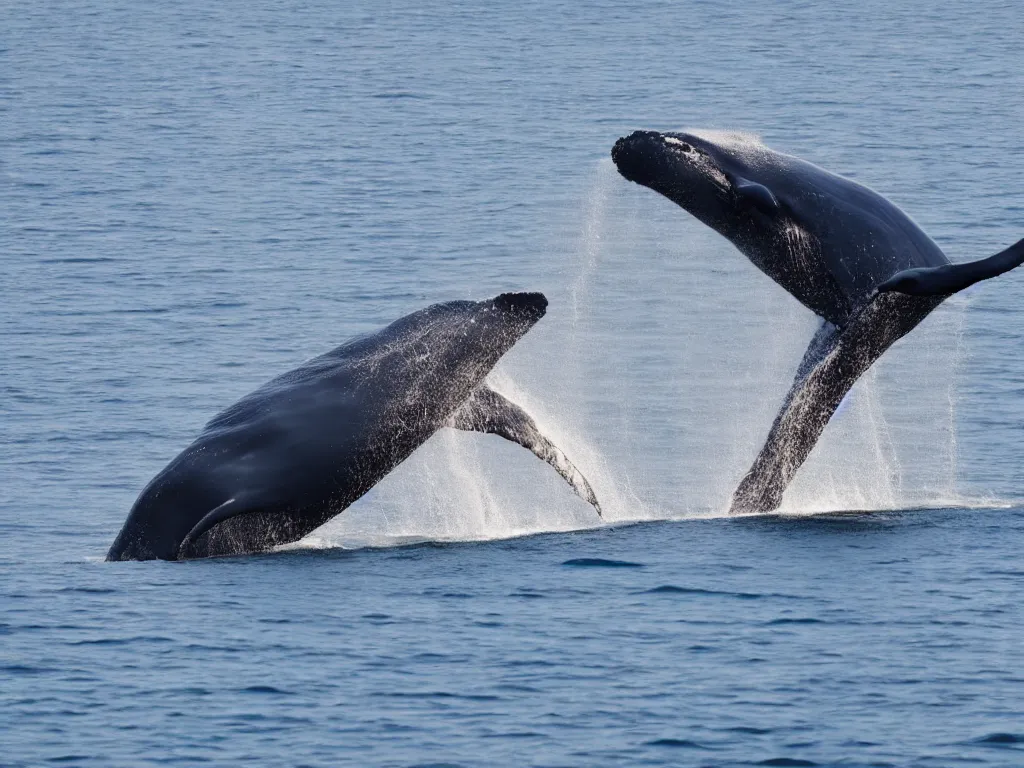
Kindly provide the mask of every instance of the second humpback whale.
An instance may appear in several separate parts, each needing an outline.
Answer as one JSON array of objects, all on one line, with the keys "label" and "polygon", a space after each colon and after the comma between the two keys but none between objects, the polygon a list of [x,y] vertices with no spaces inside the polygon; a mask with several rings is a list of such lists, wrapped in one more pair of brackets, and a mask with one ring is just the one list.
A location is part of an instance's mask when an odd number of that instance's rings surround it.
[{"label": "second humpback whale", "polygon": [[613,160],[624,178],[658,191],[730,240],[752,263],[822,319],[804,355],[793,384],[769,432],[765,445],[732,497],[732,512],[759,512],[777,509],[787,486],[812,449],[842,399],[856,381],[890,345],[910,331],[948,296],[978,281],[998,275],[1024,263],[1024,239],[989,259],[952,265],[937,245],[899,208],[871,189],[794,157],[771,150],[757,140],[741,134],[638,131],[617,141],[612,151]]},{"label": "second humpback whale", "polygon": [[181,559],[258,552],[299,539],[337,515],[374,486],[442,426],[494,434],[524,446],[553,467],[600,515],[600,508],[590,484],[562,452],[544,436],[528,413],[487,386],[484,379],[500,358],[546,313],[547,300],[541,293],[506,293],[482,302],[456,301],[434,305],[399,319],[378,332],[359,337],[265,384],[211,420],[197,439],[148,484],[136,502],[108,554],[107,560]]}]

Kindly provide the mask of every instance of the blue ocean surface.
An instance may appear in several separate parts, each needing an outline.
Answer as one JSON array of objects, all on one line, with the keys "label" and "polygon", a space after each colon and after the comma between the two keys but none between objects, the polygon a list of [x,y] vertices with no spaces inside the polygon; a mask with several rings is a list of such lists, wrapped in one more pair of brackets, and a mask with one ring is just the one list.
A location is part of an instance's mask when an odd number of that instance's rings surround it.
[{"label": "blue ocean surface", "polygon": [[[607,156],[616,138],[637,128],[737,130],[873,187],[905,209],[956,262],[986,257],[1024,236],[1024,19],[1018,2],[559,2],[157,2],[11,0],[0,16],[0,764],[364,766],[1007,766],[1024,764],[1024,272],[1014,272],[955,296],[886,354],[851,391],[774,516],[729,518],[729,496],[757,453],[815,327],[815,318],[723,240],[664,198],[620,178]],[[499,363],[491,383],[527,408],[592,481],[607,515],[603,525],[550,468],[498,437],[442,430],[355,506],[302,542],[268,555],[189,562],[103,563],[103,557],[142,487],[219,411],[279,372],[434,301],[488,297],[507,290],[542,290],[552,302],[547,316]]]}]

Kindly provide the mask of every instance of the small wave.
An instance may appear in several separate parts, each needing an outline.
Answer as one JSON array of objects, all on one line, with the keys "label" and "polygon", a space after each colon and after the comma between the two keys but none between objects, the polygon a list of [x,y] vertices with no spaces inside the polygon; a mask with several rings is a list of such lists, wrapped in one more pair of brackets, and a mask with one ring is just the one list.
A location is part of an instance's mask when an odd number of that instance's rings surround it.
[{"label": "small wave", "polygon": [[103,638],[87,639],[69,642],[68,645],[75,646],[118,646],[129,645],[139,643],[153,643],[157,644],[174,643],[174,639],[170,637],[157,635],[140,635],[123,638]]},{"label": "small wave", "polygon": [[255,685],[240,689],[242,693],[264,694],[281,695],[291,695],[290,692],[268,685]]},{"label": "small wave", "polygon": [[81,264],[104,263],[117,261],[117,259],[110,257],[67,257],[63,258],[57,258],[41,259],[39,263],[50,264]]},{"label": "small wave", "polygon": [[672,585],[664,585],[650,589],[635,594],[681,594],[711,596],[722,596],[733,597],[741,599],[759,599],[765,596],[758,593],[735,592],[725,591],[710,590],[699,588],[692,588],[680,587]]},{"label": "small wave", "polygon": [[544,667],[544,668],[557,666],[556,663],[543,659],[530,659],[522,660],[514,659],[504,662],[504,666],[517,668],[520,667]]},{"label": "small wave", "polygon": [[70,642],[68,645],[77,646],[118,646],[127,644],[132,641],[122,638],[99,638],[97,639],[89,639]]},{"label": "small wave", "polygon": [[804,625],[811,624],[817,624],[824,623],[822,620],[813,618],[780,618],[768,622],[769,626],[787,625],[794,624],[800,624]]},{"label": "small wave", "polygon": [[385,698],[431,699],[451,699],[478,702],[483,702],[500,701],[501,697],[493,695],[483,694],[460,694],[443,691],[413,692],[382,692],[374,695]]},{"label": "small wave", "polygon": [[1005,746],[1010,745],[1024,744],[1024,734],[1016,734],[1005,732],[997,732],[986,735],[974,741],[978,744]]},{"label": "small wave", "polygon": [[0,672],[13,675],[33,675],[44,674],[55,670],[45,668],[19,664],[0,666]]},{"label": "small wave", "polygon": [[507,732],[483,734],[482,738],[512,738],[516,739],[523,738],[543,738],[544,734],[533,731],[524,731],[520,732]]},{"label": "small wave", "polygon": [[406,91],[394,91],[390,92],[381,92],[373,94],[371,98],[388,100],[409,99],[414,99],[419,100],[428,98],[426,96],[412,92]]},{"label": "small wave", "polygon": [[817,766],[818,764],[812,761],[794,758],[789,758],[784,757],[780,758],[773,758],[761,761],[757,765],[794,768],[804,768]]},{"label": "small wave", "polygon": [[429,597],[439,597],[443,599],[471,599],[476,597],[476,595],[467,592],[451,591],[443,591],[436,589],[429,589],[423,592],[423,595]]},{"label": "small wave", "polygon": [[562,566],[575,567],[617,568],[644,568],[644,564],[627,561],[623,561],[597,558],[577,558],[564,561]]},{"label": "small wave", "polygon": [[133,308],[120,308],[108,310],[107,314],[124,315],[133,315],[137,314],[141,315],[164,314],[172,312],[174,308],[168,307],[137,307]]},{"label": "small wave", "polygon": [[679,748],[702,749],[707,749],[709,748],[691,740],[670,738],[663,738],[652,741],[646,742],[647,746]]}]

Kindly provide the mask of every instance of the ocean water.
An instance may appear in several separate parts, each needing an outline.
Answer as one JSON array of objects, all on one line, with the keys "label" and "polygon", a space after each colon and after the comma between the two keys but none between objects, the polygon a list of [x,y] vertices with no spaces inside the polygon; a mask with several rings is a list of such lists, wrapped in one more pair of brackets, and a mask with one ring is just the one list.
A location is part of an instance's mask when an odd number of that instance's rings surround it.
[{"label": "ocean water", "polygon": [[[607,156],[614,139],[635,128],[740,130],[875,188],[906,209],[955,261],[985,257],[1024,236],[1023,19],[1017,2],[658,2],[175,2],[4,2],[0,14],[0,764],[513,766],[724,765],[1024,765],[1024,492],[1024,274],[1015,272],[954,297],[885,355],[851,392],[774,516],[729,519],[728,497],[762,444],[815,320],[721,239],[660,196],[620,179]],[[220,408],[307,358],[437,300],[488,297],[506,290],[544,290],[550,313],[498,366],[492,383],[527,407],[593,482],[607,514],[604,526],[540,461],[498,438],[441,431],[354,507],[302,542],[272,555],[182,563],[104,563],[102,558],[141,488]]]}]

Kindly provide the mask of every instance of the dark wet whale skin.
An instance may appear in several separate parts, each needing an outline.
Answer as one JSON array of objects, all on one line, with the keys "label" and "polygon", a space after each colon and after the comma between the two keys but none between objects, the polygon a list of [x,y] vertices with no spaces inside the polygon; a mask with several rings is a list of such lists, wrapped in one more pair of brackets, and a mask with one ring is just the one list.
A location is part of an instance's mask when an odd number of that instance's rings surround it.
[{"label": "dark wet whale skin", "polygon": [[[545,314],[547,302],[541,293],[504,294],[482,302],[456,301],[434,305],[400,319],[378,332],[355,339],[263,385],[210,421],[200,436],[149,483],[136,502],[108,554],[108,560],[189,558],[260,551],[301,538],[346,508],[404,460],[451,417],[499,360]],[[208,513],[233,497],[246,513],[226,520],[179,550],[192,528]]]},{"label": "dark wet whale skin", "polygon": [[[873,190],[795,157],[776,152],[745,136],[728,134],[712,139],[692,132],[666,133],[639,131],[618,141],[611,153],[623,177],[659,191],[734,243],[756,266],[816,314],[841,328],[868,302],[878,285],[902,270],[914,267],[934,267],[950,263],[941,250],[903,211]],[[768,189],[778,205],[763,204],[767,198],[736,193],[737,181],[747,180]]]}]

